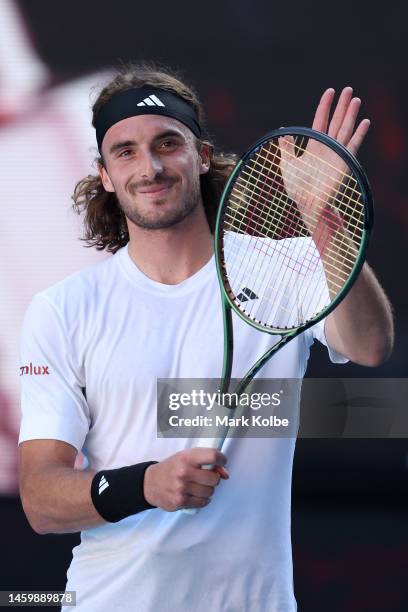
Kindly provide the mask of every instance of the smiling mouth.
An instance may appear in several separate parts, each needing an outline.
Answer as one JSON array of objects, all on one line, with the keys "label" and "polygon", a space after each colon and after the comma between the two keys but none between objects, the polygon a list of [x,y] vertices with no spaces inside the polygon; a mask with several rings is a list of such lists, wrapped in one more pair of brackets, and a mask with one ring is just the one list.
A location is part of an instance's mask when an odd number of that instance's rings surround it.
[{"label": "smiling mouth", "polygon": [[152,187],[138,191],[138,194],[150,196],[159,195],[170,189],[173,185],[158,185],[153,187]]}]

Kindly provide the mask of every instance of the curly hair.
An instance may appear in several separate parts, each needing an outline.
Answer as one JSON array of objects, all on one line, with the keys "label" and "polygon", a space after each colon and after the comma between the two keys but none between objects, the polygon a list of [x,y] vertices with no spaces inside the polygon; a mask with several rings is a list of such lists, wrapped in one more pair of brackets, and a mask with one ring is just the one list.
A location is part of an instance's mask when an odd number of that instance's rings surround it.
[{"label": "curly hair", "polygon": [[[78,182],[72,195],[74,211],[79,214],[84,213],[84,235],[82,239],[88,247],[94,246],[98,250],[106,250],[113,253],[128,243],[129,237],[125,216],[120,207],[115,193],[105,191],[99,175],[89,175]],[[95,119],[102,106],[114,95],[128,89],[148,85],[167,90],[180,96],[193,107],[198,115],[200,124],[204,126],[204,115],[203,108],[193,88],[185,84],[173,69],[150,62],[126,64],[117,69],[114,78],[102,88],[92,107],[92,124],[95,128]],[[203,143],[209,145],[211,158],[209,172],[200,176],[202,198],[208,223],[212,233],[214,232],[216,215],[221,194],[230,174],[237,162],[237,155],[216,152],[214,145],[209,139],[195,139],[198,150]],[[103,158],[99,155],[95,160],[96,164],[104,166]]]}]

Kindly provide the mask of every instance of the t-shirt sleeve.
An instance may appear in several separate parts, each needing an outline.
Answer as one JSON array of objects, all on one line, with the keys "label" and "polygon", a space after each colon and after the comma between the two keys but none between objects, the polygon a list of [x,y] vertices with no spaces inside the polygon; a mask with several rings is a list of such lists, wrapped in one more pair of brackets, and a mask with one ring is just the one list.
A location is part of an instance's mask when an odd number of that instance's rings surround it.
[{"label": "t-shirt sleeve", "polygon": [[[329,291],[323,266],[321,262],[320,256],[314,243],[310,241],[305,243],[308,248],[309,257],[314,264],[311,268],[311,277],[304,294],[301,290],[302,300],[302,307],[306,306],[306,315],[311,315],[317,313],[327,307],[330,303]],[[327,347],[330,359],[334,363],[348,363],[348,358],[334,350],[328,343],[325,332],[325,325],[326,317],[306,331],[309,335],[309,345],[316,339]]]},{"label": "t-shirt sleeve", "polygon": [[84,393],[85,383],[83,372],[73,348],[62,318],[56,308],[48,298],[42,294],[38,294],[28,307],[23,322],[20,343],[20,355],[21,409],[22,413],[19,442],[36,439],[54,439],[64,441],[81,450],[90,426],[90,414]]},{"label": "t-shirt sleeve", "polygon": [[330,359],[334,363],[348,363],[349,359],[329,346],[326,338],[325,331],[325,319],[324,319],[312,327],[307,331],[310,331],[312,338],[312,343],[314,339],[318,339],[321,343],[327,347]]}]

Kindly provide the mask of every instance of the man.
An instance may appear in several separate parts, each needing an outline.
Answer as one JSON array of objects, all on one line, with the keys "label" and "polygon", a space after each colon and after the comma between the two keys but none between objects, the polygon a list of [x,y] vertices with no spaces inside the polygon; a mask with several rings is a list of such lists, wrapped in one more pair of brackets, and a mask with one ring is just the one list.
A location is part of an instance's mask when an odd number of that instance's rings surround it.
[{"label": "man", "polygon": [[[212,231],[219,194],[236,160],[233,156],[216,155],[210,142],[202,138],[202,109],[193,91],[171,74],[142,65],[121,72],[103,89],[93,107],[93,120],[100,152],[98,177],[87,177],[77,185],[74,196],[78,211],[85,210],[86,242],[114,253],[109,259],[78,273],[36,296],[27,311],[22,334],[22,363],[35,364],[42,374],[22,377],[21,496],[28,519],[38,533],[82,532],[81,543],[74,551],[66,588],[77,592],[77,610],[89,612],[115,609],[144,611],[268,611],[291,612],[297,608],[293,594],[290,531],[290,486],[294,439],[230,439],[221,452],[206,448],[186,448],[186,440],[156,438],[156,378],[204,378],[220,376],[222,353],[222,327],[219,291],[215,270]],[[265,368],[263,376],[293,378],[303,377],[311,344],[315,336],[328,345],[332,360],[375,366],[391,351],[393,331],[390,307],[371,270],[365,265],[355,286],[339,307],[323,322],[289,343]],[[341,95],[330,123],[329,115],[335,91],[326,90],[318,107],[313,127],[328,132],[356,152],[369,127],[366,119],[354,130],[360,102],[347,87]],[[270,338],[235,319],[236,356],[233,374],[237,378],[270,346]],[[82,449],[89,463],[85,471],[74,471],[75,458]],[[184,507],[204,508],[195,517],[174,511]],[[214,470],[201,469],[211,463]]]}]

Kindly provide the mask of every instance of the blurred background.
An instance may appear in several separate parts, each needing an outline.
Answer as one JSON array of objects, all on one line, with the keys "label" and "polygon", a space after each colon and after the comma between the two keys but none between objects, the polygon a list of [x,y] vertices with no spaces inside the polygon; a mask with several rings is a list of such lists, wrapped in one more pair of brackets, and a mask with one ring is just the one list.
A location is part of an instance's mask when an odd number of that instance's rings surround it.
[{"label": "blurred background", "polygon": [[[408,156],[408,83],[406,77],[406,28],[408,9],[401,3],[379,4],[347,1],[333,6],[324,1],[279,3],[256,0],[212,0],[194,4],[188,1],[140,3],[128,0],[93,0],[58,3],[52,0],[0,0],[0,152],[2,173],[0,299],[0,524],[3,528],[0,589],[64,589],[66,569],[79,536],[37,536],[28,525],[18,500],[17,447],[19,416],[18,341],[22,317],[34,293],[107,255],[86,249],[80,241],[80,221],[71,210],[70,198],[77,180],[94,171],[95,140],[90,124],[91,90],[106,81],[112,63],[150,58],[180,69],[198,91],[207,109],[207,128],[220,149],[241,153],[264,132],[285,125],[311,125],[316,105],[324,88],[351,85],[363,102],[361,117],[369,117],[373,124],[359,156],[372,182],[376,206],[376,224],[368,257],[395,308],[397,339],[394,353],[387,363],[376,369],[330,365],[324,348],[314,347],[307,376],[311,377],[407,378],[408,296],[405,279],[408,226],[408,197],[405,185]],[[400,612],[408,610],[407,439],[303,439],[298,441],[293,480],[293,539],[296,595],[301,612]]]}]

